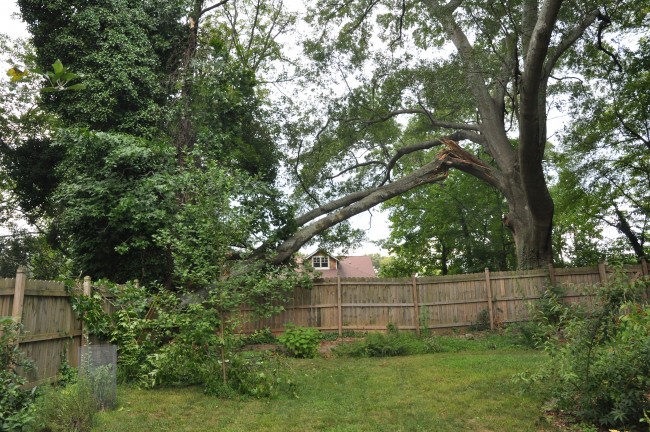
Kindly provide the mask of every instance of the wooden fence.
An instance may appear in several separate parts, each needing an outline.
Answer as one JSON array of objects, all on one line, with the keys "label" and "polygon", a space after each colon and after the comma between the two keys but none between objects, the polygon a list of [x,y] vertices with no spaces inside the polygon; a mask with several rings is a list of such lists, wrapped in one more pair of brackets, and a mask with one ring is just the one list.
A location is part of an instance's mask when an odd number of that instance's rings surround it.
[{"label": "wooden fence", "polygon": [[[528,316],[528,302],[539,298],[548,285],[559,285],[564,287],[566,302],[591,302],[594,295],[584,287],[606,282],[613,270],[602,264],[597,267],[555,269],[551,266],[544,270],[501,272],[490,272],[487,268],[484,273],[420,278],[380,279],[376,278],[326,279],[315,283],[312,289],[297,288],[283,313],[267,319],[252,321],[244,325],[244,331],[249,332],[268,327],[275,333],[282,332],[286,323],[317,328],[322,331],[360,331],[385,330],[390,323],[400,329],[419,332],[423,329],[438,331],[467,327],[477,322],[481,314],[485,314],[491,328],[501,324],[526,320]],[[625,266],[624,271],[630,279],[648,275],[648,265],[644,260],[641,265]],[[251,313],[251,308],[243,308],[244,316]]]},{"label": "wooden fence", "polygon": [[[28,380],[28,386],[32,387],[56,377],[63,357],[73,368],[78,366],[79,349],[84,343],[82,322],[73,311],[69,293],[62,282],[27,279],[24,268],[19,268],[15,279],[0,279],[0,316],[11,316],[13,320],[22,324],[23,333],[19,340],[19,347],[33,362],[34,368],[28,371],[20,371]],[[81,291],[86,295],[90,295],[92,289],[90,278],[86,277]]]},{"label": "wooden fence", "polygon": [[[399,279],[327,279],[315,283],[312,289],[297,288],[283,313],[270,318],[245,324],[243,330],[248,333],[261,328],[269,327],[276,333],[282,332],[286,323],[317,328],[322,331],[347,331],[386,330],[388,324],[393,324],[400,329],[418,332],[422,329],[441,331],[468,326],[476,322],[483,311],[487,311],[490,326],[525,320],[527,316],[527,302],[539,298],[545,287],[551,284],[564,286],[566,290],[565,300],[569,302],[584,302],[592,299],[585,287],[605,282],[612,271],[602,264],[597,267],[565,269],[556,269],[549,267],[546,271],[492,272],[486,269],[484,273],[462,275]],[[23,269],[19,269],[15,279],[0,279],[0,316],[10,316],[24,325],[24,333],[19,342],[21,348],[34,362],[35,368],[25,374],[32,386],[56,377],[63,355],[71,366],[78,366],[78,348],[84,343],[82,322],[76,317],[71,305],[70,296],[62,282],[28,280]],[[629,278],[636,278],[648,274],[648,266],[645,261],[640,265],[624,267]],[[83,294],[90,295],[92,288],[90,278],[86,277],[83,284]],[[243,315],[251,313],[249,309],[243,308]]]}]

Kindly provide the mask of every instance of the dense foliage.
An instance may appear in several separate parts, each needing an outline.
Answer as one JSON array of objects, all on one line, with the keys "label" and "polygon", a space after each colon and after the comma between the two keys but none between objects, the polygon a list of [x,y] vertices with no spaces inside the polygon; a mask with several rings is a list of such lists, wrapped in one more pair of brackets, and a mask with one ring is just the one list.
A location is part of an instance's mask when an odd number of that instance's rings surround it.
[{"label": "dense foliage", "polygon": [[33,393],[20,387],[27,382],[17,368],[22,368],[23,372],[31,367],[31,363],[17,345],[18,338],[22,327],[9,317],[0,317],[0,432],[19,432],[33,421],[33,411],[32,406],[34,397]]},{"label": "dense foliage", "polygon": [[619,273],[607,285],[597,288],[597,300],[592,307],[575,307],[559,302],[556,294],[548,293],[536,311],[537,320],[533,331],[528,327],[533,340],[550,355],[550,361],[540,372],[522,376],[523,382],[535,382],[542,387],[553,404],[553,408],[572,416],[574,420],[611,428],[638,426],[650,408],[650,312],[650,308],[643,298],[648,288],[648,281],[640,279],[630,282],[625,274]]},{"label": "dense foliage", "polygon": [[[103,291],[96,291],[92,297],[76,296],[74,308],[83,318],[89,333],[118,346],[118,379],[145,387],[171,386],[200,384],[205,386],[207,392],[227,396],[237,392],[258,397],[272,396],[282,389],[289,390],[290,383],[275,357],[251,357],[238,352],[247,340],[234,333],[244,320],[239,311],[240,304],[248,304],[253,308],[252,317],[265,317],[281,308],[282,294],[309,280],[304,275],[287,268],[270,276],[268,270],[249,268],[250,272],[238,273],[235,268],[230,276],[215,282],[204,294],[188,293],[180,297],[175,293],[161,287],[146,289],[135,284],[117,285],[102,282]],[[114,312],[107,314],[102,306],[109,301]]]},{"label": "dense foliage", "polygon": [[[82,77],[83,84],[73,84],[74,91],[41,91],[40,97],[31,97],[42,115],[37,121],[25,116],[14,119],[15,125],[32,124],[33,133],[12,135],[10,140],[3,140],[3,158],[14,198],[32,223],[40,224],[52,245],[69,256],[73,275],[80,272],[121,282],[135,278],[163,283],[168,287],[180,283],[169,236],[178,225],[174,220],[193,199],[186,187],[190,180],[197,186],[210,181],[208,172],[252,187],[247,191],[229,189],[218,196],[226,204],[241,203],[240,214],[250,210],[255,221],[239,229],[249,246],[235,245],[244,256],[257,241],[275,242],[270,234],[277,228],[288,225],[293,211],[280,200],[274,182],[278,168],[276,131],[255,74],[278,48],[271,39],[255,37],[245,49],[221,19],[203,19],[200,33],[190,41],[183,21],[193,11],[188,2],[143,2],[122,1],[96,4],[55,2],[44,7],[28,0],[19,2],[21,12],[33,36],[34,54],[15,58],[33,70],[45,70],[59,57],[58,68],[68,75]],[[275,9],[259,4],[256,9],[258,30],[268,25]],[[291,233],[290,226],[279,232]]]},{"label": "dense foliage", "polygon": [[175,192],[172,175],[174,168],[174,150],[164,142],[141,139],[132,136],[68,129],[57,133],[56,145],[63,157],[56,169],[60,182],[52,197],[56,214],[51,228],[58,245],[66,250],[73,262],[73,268],[97,278],[108,277],[116,281],[138,278],[145,280],[167,281],[169,266],[164,250],[154,242],[153,235],[169,223],[175,209]]},{"label": "dense foliage", "polygon": [[181,20],[185,15],[184,3],[177,1],[153,1],[145,2],[126,0],[105,2],[53,1],[44,6],[40,1],[22,0],[18,2],[23,18],[27,23],[36,51],[36,65],[45,70],[58,59],[82,76],[88,92],[51,93],[42,99],[47,109],[54,112],[66,126],[88,127],[93,130],[122,132],[151,137],[160,135],[160,126],[164,124],[166,116],[163,108],[169,101],[169,75],[176,70],[183,47],[185,32]]},{"label": "dense foliage", "polygon": [[292,356],[300,358],[312,358],[317,356],[321,339],[321,335],[317,328],[308,328],[287,324],[284,333],[278,337],[278,341],[287,351]]},{"label": "dense foliage", "polygon": [[[558,236],[575,238],[573,251],[569,241],[559,245],[559,251],[577,255],[598,253],[610,256],[628,256],[637,261],[649,254],[647,245],[650,211],[649,181],[650,165],[650,133],[648,127],[650,116],[647,108],[650,83],[647,72],[650,64],[648,35],[642,35],[635,44],[623,44],[616,53],[618,62],[585,62],[583,69],[589,81],[566,84],[571,94],[569,113],[574,120],[567,126],[563,135],[561,150],[556,158],[559,174],[556,196],[558,204],[557,231]],[[602,240],[603,227],[609,228],[608,237],[616,236],[616,241]]]},{"label": "dense foliage", "polygon": [[381,275],[388,277],[419,275],[451,274],[481,272],[487,267],[494,270],[508,270],[515,267],[514,244],[511,234],[504,226],[501,218],[507,207],[501,196],[493,190],[472,177],[458,173],[451,173],[443,185],[427,186],[405,194],[388,202],[383,206],[390,214],[391,229],[390,236],[382,245],[396,258],[381,268]]}]

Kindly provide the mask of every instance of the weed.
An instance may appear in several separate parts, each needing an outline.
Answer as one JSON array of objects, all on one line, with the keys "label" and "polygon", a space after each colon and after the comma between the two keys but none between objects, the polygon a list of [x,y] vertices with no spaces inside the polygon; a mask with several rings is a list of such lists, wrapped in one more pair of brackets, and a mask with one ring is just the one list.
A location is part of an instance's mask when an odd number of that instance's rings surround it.
[{"label": "weed", "polygon": [[78,382],[64,387],[49,387],[37,398],[35,406],[35,420],[31,430],[35,432],[86,432],[91,430],[94,417],[99,407],[93,393],[92,383],[82,379]]},{"label": "weed", "polygon": [[251,396],[257,398],[274,398],[282,394],[293,394],[293,383],[287,371],[287,367],[279,356],[266,352],[244,352],[235,355],[229,359],[230,364],[228,370],[228,380],[225,384],[219,374],[221,367],[218,360],[214,360],[208,364],[207,369],[208,374],[205,379],[205,393],[223,398],[231,398],[237,395]]},{"label": "weed", "polygon": [[278,337],[278,341],[286,348],[290,355],[300,358],[314,358],[318,353],[318,348],[322,338],[320,332],[316,329],[297,326],[287,323],[285,332]]},{"label": "weed", "polygon": [[358,341],[346,344],[340,344],[332,351],[339,356],[354,357],[384,357],[399,356],[439,352],[440,350],[435,338],[420,338],[411,333],[405,333],[391,332],[387,334],[379,333],[371,333],[363,340]]}]

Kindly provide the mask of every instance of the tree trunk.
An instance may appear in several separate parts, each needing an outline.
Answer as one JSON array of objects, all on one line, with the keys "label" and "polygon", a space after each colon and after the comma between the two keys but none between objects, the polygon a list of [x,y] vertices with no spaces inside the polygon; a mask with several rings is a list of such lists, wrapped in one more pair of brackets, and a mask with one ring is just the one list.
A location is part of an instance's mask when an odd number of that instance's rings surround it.
[{"label": "tree trunk", "polygon": [[444,242],[441,241],[441,268],[442,274],[443,276],[448,274],[448,250]]},{"label": "tree trunk", "polygon": [[[517,191],[506,194],[506,198],[509,204],[509,213],[504,218],[504,224],[512,231],[515,242],[515,247],[518,269],[527,269],[542,268],[553,262],[552,243],[553,203],[547,201],[547,206],[541,207],[538,202],[536,207],[530,205],[523,191],[517,187]],[[534,214],[533,209],[542,210]]]},{"label": "tree trunk", "polygon": [[620,232],[624,234],[633,250],[637,258],[638,262],[641,262],[646,256],[643,246],[639,240],[638,236],[634,233],[624,213],[616,206],[615,210],[618,220],[616,227]]}]

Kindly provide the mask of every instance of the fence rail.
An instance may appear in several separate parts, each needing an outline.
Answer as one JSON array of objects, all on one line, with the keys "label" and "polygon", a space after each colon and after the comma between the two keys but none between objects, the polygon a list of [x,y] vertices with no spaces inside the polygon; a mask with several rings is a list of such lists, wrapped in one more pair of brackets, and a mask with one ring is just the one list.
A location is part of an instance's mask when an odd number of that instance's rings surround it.
[{"label": "fence rail", "polygon": [[[487,320],[491,328],[501,324],[526,320],[528,316],[528,302],[539,298],[548,285],[558,285],[564,287],[564,298],[566,302],[593,302],[593,295],[586,287],[607,282],[613,270],[602,263],[597,267],[567,268],[554,268],[526,271],[490,272],[487,268],[484,273],[416,278],[379,279],[375,278],[344,279],[334,278],[317,281],[311,289],[296,288],[283,313],[266,319],[252,320],[252,307],[243,307],[242,312],[245,317],[243,331],[248,332],[268,327],[275,333],[283,332],[286,323],[315,328],[324,331],[337,331],[340,335],[345,331],[385,330],[390,323],[401,329],[419,332],[423,329],[440,331],[473,325],[487,311]],[[625,266],[623,270],[630,279],[648,275],[648,264],[644,261],[638,265]]]},{"label": "fence rail", "polygon": [[34,368],[28,371],[21,371],[32,387],[49,380],[57,375],[62,358],[66,358],[69,364],[76,366],[78,362],[78,349],[82,342],[82,322],[75,316],[70,300],[70,296],[62,282],[33,280],[27,278],[23,268],[19,268],[15,279],[0,279],[0,316],[9,316],[23,325],[24,333],[19,340],[20,349],[34,362]]},{"label": "fence rail", "polygon": [[[326,279],[315,283],[312,289],[296,288],[283,312],[269,319],[253,320],[251,308],[242,307],[242,314],[252,320],[242,327],[244,333],[267,327],[275,333],[282,332],[287,323],[316,328],[322,331],[346,331],[385,330],[390,323],[401,329],[418,332],[422,329],[440,331],[472,325],[486,309],[490,326],[525,320],[527,316],[527,302],[540,298],[544,288],[550,284],[564,286],[566,302],[589,302],[593,298],[584,287],[606,282],[612,270],[603,265],[592,267],[509,272],[490,272],[487,268],[484,273],[420,278],[372,279]],[[9,316],[23,324],[24,333],[19,340],[20,348],[34,361],[35,369],[24,373],[32,386],[56,377],[63,357],[72,366],[77,366],[79,349],[83,344],[83,325],[73,311],[70,296],[62,282],[31,280],[26,277],[25,270],[20,268],[15,279],[0,279],[0,316]],[[648,265],[644,260],[640,265],[628,266],[623,269],[631,279],[648,275]],[[89,296],[92,288],[90,277],[85,277],[82,292]]]}]

